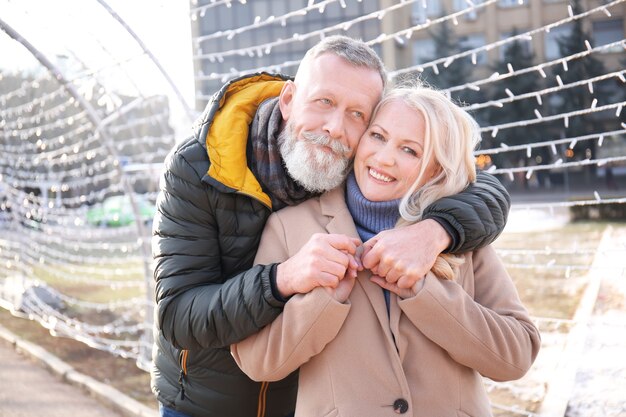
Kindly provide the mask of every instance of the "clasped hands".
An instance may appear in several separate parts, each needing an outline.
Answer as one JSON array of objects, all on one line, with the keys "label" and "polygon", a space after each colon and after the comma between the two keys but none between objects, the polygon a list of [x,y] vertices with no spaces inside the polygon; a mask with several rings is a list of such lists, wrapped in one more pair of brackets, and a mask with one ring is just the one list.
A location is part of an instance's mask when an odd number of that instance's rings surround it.
[{"label": "clasped hands", "polygon": [[426,220],[406,227],[384,231],[363,243],[358,239],[338,234],[315,234],[309,240],[295,255],[278,265],[276,281],[278,289],[283,297],[287,297],[299,293],[307,293],[317,287],[325,287],[334,298],[341,302],[346,301],[354,286],[358,271],[367,269],[372,272],[371,281],[403,298],[407,298],[416,294],[418,284],[432,267],[437,257],[450,244],[450,238],[442,227],[434,220]]}]

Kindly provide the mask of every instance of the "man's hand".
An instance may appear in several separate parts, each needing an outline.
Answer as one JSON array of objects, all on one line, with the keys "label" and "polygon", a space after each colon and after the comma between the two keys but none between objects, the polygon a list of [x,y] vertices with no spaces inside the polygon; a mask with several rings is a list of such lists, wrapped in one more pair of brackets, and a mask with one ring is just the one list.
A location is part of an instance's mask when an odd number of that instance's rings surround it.
[{"label": "man's hand", "polygon": [[348,274],[352,278],[356,276],[356,271],[361,268],[355,257],[357,248],[361,243],[359,239],[337,234],[314,234],[306,244],[293,256],[277,266],[276,284],[281,296],[286,298],[297,293],[307,293],[317,286],[336,288],[341,280]]},{"label": "man's hand", "polygon": [[450,245],[451,239],[443,227],[434,220],[428,219],[409,226],[383,231],[364,243],[364,251],[361,258],[363,267],[372,271],[374,275],[384,278],[388,283],[393,284],[402,289],[410,289],[431,270],[438,255]]}]

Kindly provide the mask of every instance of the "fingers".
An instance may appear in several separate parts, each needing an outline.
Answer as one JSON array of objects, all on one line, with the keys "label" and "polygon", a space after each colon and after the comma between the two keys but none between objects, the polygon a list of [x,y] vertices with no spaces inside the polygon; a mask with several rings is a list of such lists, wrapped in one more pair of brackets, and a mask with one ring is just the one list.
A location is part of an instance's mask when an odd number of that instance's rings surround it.
[{"label": "fingers", "polygon": [[397,280],[396,285],[400,288],[406,289],[410,289],[414,287],[415,283],[421,279],[423,279],[423,277],[407,275],[403,275]]},{"label": "fingers", "polygon": [[[285,266],[282,270],[280,275],[281,279],[279,289],[280,293],[305,293],[318,286],[335,288],[344,277],[356,277],[360,264],[356,257],[357,247],[361,240],[342,235],[314,234],[309,240],[298,252],[288,260],[284,262]],[[277,276],[277,284],[280,282]]]},{"label": "fingers", "polygon": [[346,252],[352,255],[356,255],[357,249],[361,244],[360,239],[355,238],[344,235],[338,234],[320,234],[313,237],[325,241],[336,250]]},{"label": "fingers", "polygon": [[431,268],[438,253],[433,257],[431,254],[433,245],[425,238],[416,240],[415,236],[421,236],[406,228],[400,228],[381,232],[363,244],[364,250],[362,257],[362,263],[364,267],[371,270],[374,274],[385,278],[387,282],[398,283],[400,288],[409,288],[418,280],[425,276]]},{"label": "fingers", "polygon": [[394,287],[393,284],[388,283],[384,278],[377,275],[372,275],[369,280],[380,286],[381,288],[389,290]]},{"label": "fingers", "polygon": [[417,291],[415,285],[409,288],[401,288],[396,284],[390,283],[382,277],[374,275],[369,278],[372,282],[389,291],[397,295],[403,299],[415,296]]},{"label": "fingers", "polygon": [[349,257],[349,262],[348,269],[350,272],[350,276],[356,276],[357,272],[363,270],[360,260],[357,255],[348,255]]},{"label": "fingers", "polygon": [[325,272],[320,272],[317,276],[317,282],[318,286],[320,286],[330,288],[336,288],[340,281],[340,278],[333,274]]},{"label": "fingers", "polygon": [[363,252],[361,256],[362,266],[367,269],[372,269],[378,265],[381,251],[381,246],[377,247],[378,240],[376,236],[366,241],[363,245]]},{"label": "fingers", "polygon": [[356,277],[348,277],[344,277],[332,291],[330,291],[331,295],[338,301],[343,303],[347,300],[353,288],[356,281]]},{"label": "fingers", "polygon": [[[300,251],[304,255],[308,255],[314,264],[318,261],[322,263],[326,262],[334,263],[343,266],[344,270],[350,265],[351,256],[356,250],[351,238],[344,237],[344,239],[339,235],[315,234],[309,241]],[[353,261],[351,266],[356,267],[356,263]]]}]

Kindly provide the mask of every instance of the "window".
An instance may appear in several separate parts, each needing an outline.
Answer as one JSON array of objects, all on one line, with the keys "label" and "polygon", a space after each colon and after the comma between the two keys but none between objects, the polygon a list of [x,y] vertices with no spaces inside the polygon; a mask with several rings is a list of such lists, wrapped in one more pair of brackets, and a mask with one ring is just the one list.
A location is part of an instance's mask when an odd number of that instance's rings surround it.
[{"label": "window", "polygon": [[[486,44],[485,40],[485,36],[482,34],[471,34],[460,38],[461,45],[464,50],[470,50],[484,46]],[[477,65],[483,65],[487,63],[487,52],[483,49],[476,53],[476,57],[475,59]]]},{"label": "window", "polygon": [[498,2],[498,6],[507,8],[510,7],[515,7],[523,5],[526,3],[526,0],[499,0]]},{"label": "window", "polygon": [[435,56],[435,42],[431,39],[423,39],[414,41],[413,46],[414,64],[422,64],[433,60]]},{"label": "window", "polygon": [[563,25],[551,28],[550,32],[546,32],[544,40],[545,46],[545,59],[550,60],[556,59],[561,57],[559,46],[557,40],[566,37],[570,35],[572,30],[571,23],[567,25]]},{"label": "window", "polygon": [[[593,46],[600,46],[623,40],[624,38],[624,30],[622,20],[610,20],[593,22],[592,26],[593,40],[592,39]],[[620,52],[623,48],[619,45],[602,51],[603,52]]]},{"label": "window", "polygon": [[[532,53],[532,40],[523,38],[518,38],[517,41],[520,45],[522,49],[523,53],[528,55]],[[526,32],[526,30],[519,30],[516,32],[510,31],[501,33],[500,40],[504,40],[509,38],[520,34]],[[513,41],[499,46],[499,59],[503,62],[506,50],[512,46]]]},{"label": "window", "polygon": [[255,1],[250,3],[249,7],[252,9],[252,15],[254,20],[257,16],[261,21],[265,21],[271,14],[269,8],[270,6],[264,1]]},{"label": "window", "polygon": [[476,20],[478,11],[475,7],[483,3],[486,0],[473,0],[470,2],[474,4],[473,8],[467,0],[453,0],[453,10],[456,12],[472,8],[472,9],[463,15],[466,20]]},{"label": "window", "polygon": [[442,12],[441,2],[438,0],[422,0],[414,3],[412,12],[413,24],[418,24],[426,22],[426,20],[433,17],[437,17],[441,16]]}]

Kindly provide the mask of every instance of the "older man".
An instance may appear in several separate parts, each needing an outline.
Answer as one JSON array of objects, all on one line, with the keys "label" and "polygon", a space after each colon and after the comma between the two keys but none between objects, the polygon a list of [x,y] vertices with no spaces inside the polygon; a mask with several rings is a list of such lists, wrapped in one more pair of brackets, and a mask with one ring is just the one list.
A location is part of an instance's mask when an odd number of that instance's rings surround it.
[{"label": "older man", "polygon": [[[312,262],[314,247],[309,258],[305,254],[281,264],[251,266],[265,222],[271,211],[296,204],[342,183],[358,142],[385,87],[386,76],[383,64],[372,49],[362,42],[335,35],[325,39],[306,53],[293,81],[283,75],[255,74],[231,81],[213,97],[190,138],[176,147],[167,158],[154,224],[153,246],[157,305],[152,386],[164,416],[251,416],[284,417],[294,410],[297,374],[271,384],[254,382],[242,373],[229,353],[229,345],[257,332],[278,317],[288,297],[316,286],[334,286],[349,268],[353,268],[356,243],[347,237],[332,243],[338,259]],[[508,194],[493,177],[482,173],[478,182],[460,194],[432,204],[422,222],[374,238],[363,264],[400,277],[406,270],[427,272],[441,251],[463,252],[493,242],[504,226],[509,206]],[[407,256],[403,248],[409,243],[420,256]]]}]

